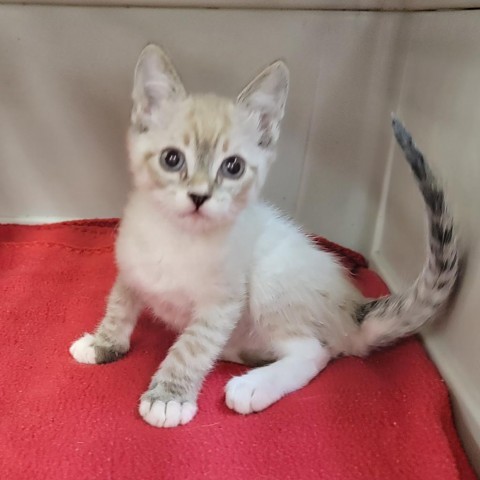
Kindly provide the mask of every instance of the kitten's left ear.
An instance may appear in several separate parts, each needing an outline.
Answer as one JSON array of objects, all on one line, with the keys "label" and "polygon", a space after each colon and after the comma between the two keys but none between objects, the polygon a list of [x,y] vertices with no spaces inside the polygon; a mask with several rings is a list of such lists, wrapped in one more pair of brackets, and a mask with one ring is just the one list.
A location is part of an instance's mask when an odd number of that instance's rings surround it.
[{"label": "kitten's left ear", "polygon": [[149,44],[143,50],[140,55],[135,68],[133,92],[132,91],[133,106],[131,120],[132,124],[141,129],[146,129],[152,121],[156,121],[161,120],[165,105],[170,101],[175,101],[183,99],[186,95],[185,89],[173,65],[168,57],[161,48],[153,44]]},{"label": "kitten's left ear", "polygon": [[278,139],[280,127],[280,123],[284,115],[285,107],[289,86],[289,72],[286,64],[282,61],[277,61],[265,69],[250,82],[242,91],[237,98],[237,103],[243,105],[252,112],[258,115],[258,124],[261,136],[259,141],[259,145],[265,148],[273,146]]}]

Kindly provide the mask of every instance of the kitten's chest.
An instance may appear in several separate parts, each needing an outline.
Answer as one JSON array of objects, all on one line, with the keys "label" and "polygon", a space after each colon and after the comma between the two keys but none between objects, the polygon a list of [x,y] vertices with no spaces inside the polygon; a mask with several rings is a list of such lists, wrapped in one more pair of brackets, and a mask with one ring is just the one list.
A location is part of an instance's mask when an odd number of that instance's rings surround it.
[{"label": "kitten's chest", "polygon": [[130,285],[153,311],[167,323],[178,329],[184,328],[190,320],[192,309],[198,304],[210,301],[215,301],[215,297],[218,293],[218,287],[222,282],[222,269],[210,246],[191,240],[187,243],[181,239],[171,239],[162,235],[157,235],[126,232],[121,231],[117,240],[116,250],[117,262],[121,274]]}]

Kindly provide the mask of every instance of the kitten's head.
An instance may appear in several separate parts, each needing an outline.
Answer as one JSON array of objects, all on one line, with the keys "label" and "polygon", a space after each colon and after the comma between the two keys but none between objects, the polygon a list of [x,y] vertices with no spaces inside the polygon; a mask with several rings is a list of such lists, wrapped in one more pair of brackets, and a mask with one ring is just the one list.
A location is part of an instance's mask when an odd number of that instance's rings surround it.
[{"label": "kitten's head", "polygon": [[258,194],[265,181],[268,169],[275,156],[275,147],[278,139],[280,122],[283,117],[288,90],[289,71],[283,62],[277,61],[264,70],[248,84],[234,101],[213,95],[188,95],[180,79],[168,58],[159,47],[150,44],[141,53],[135,70],[131,124],[128,139],[131,170],[135,187],[150,195],[162,215],[167,216],[184,228],[206,230],[231,223],[235,218]]}]

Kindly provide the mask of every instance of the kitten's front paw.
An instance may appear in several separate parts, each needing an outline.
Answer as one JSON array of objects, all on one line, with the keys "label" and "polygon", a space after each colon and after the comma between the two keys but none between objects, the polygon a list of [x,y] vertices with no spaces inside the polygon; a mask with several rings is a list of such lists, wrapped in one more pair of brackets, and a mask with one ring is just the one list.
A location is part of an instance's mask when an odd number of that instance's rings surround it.
[{"label": "kitten's front paw", "polygon": [[140,401],[139,412],[143,419],[149,424],[156,427],[162,428],[174,427],[185,424],[191,421],[197,412],[197,406],[194,402],[179,398],[172,398],[175,396],[164,391],[160,386],[156,387],[148,391],[143,394]]},{"label": "kitten's front paw", "polygon": [[121,348],[103,343],[97,341],[94,335],[86,334],[74,342],[70,347],[69,351],[73,358],[79,363],[94,364],[110,363],[122,357],[129,348]]},{"label": "kitten's front paw", "polygon": [[86,334],[71,344],[69,351],[72,356],[77,362],[82,363],[93,364],[97,363],[95,354],[94,343],[95,337],[90,334]]}]

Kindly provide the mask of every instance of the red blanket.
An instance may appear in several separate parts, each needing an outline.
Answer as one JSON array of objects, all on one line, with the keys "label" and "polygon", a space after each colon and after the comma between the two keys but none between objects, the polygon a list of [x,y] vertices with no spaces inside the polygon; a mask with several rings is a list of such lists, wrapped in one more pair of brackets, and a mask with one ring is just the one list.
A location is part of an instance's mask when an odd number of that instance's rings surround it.
[{"label": "red blanket", "polygon": [[[174,429],[155,429],[142,421],[137,412],[137,402],[172,341],[172,335],[144,317],[133,336],[130,354],[117,363],[100,366],[77,365],[67,352],[71,342],[86,331],[90,331],[102,316],[106,297],[115,274],[112,252],[115,221],[73,222],[41,227],[0,226],[0,354],[0,479],[63,480],[243,479],[412,480],[474,479],[453,425],[447,389],[419,342],[414,338],[372,355],[367,359],[346,358],[335,361],[309,385],[259,414],[242,417],[225,408],[222,389],[229,378],[244,371],[244,367],[220,362],[206,382],[199,400],[199,413],[190,424]],[[367,266],[362,256],[318,238],[319,246],[335,250],[345,261],[364,293],[372,297],[388,292],[385,285]]]}]

